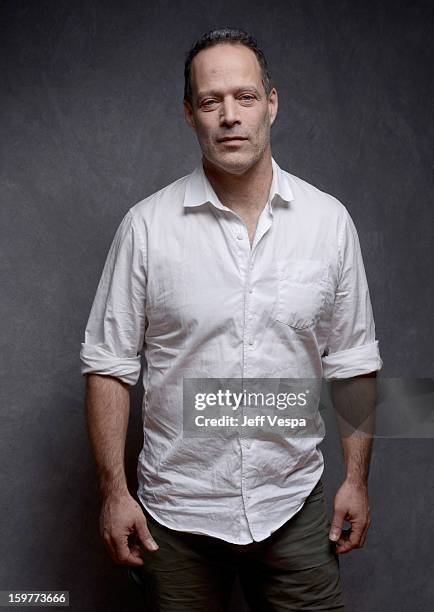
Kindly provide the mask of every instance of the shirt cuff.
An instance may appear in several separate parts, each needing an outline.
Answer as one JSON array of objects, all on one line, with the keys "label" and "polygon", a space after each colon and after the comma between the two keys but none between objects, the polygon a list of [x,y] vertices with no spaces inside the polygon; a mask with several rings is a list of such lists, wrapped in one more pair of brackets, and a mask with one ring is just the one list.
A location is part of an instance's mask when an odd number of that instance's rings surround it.
[{"label": "shirt cuff", "polygon": [[323,370],[323,377],[327,379],[331,378],[340,379],[350,378],[356,376],[376,371],[381,369],[383,362],[379,354],[378,339],[375,342],[333,353],[322,358]]},{"label": "shirt cuff", "polygon": [[141,356],[131,357],[118,357],[104,348],[100,345],[92,345],[81,343],[80,359],[81,361],[81,374],[84,375],[90,373],[113,376],[125,383],[132,386],[136,384],[140,375],[141,365]]}]

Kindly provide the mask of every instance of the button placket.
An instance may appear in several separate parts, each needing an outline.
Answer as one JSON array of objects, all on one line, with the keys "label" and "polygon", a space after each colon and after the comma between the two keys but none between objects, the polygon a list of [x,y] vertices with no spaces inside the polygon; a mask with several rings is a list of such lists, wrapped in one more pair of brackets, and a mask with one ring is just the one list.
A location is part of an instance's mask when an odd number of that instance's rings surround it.
[{"label": "button placket", "polygon": [[[251,285],[251,276],[258,245],[270,228],[272,221],[272,216],[265,211],[260,215],[252,247],[248,235],[247,228],[242,220],[235,213],[230,216],[230,229],[234,239],[233,243],[239,264],[244,291],[243,307],[242,360],[242,378],[248,377],[251,370],[254,354],[255,341],[253,335],[254,322],[251,317],[254,289]],[[241,459],[241,481],[240,486],[245,516],[250,533],[254,537],[248,508],[251,500],[251,492],[249,488],[249,477],[248,460],[246,465],[246,460],[250,456],[251,442],[243,436],[243,432],[241,429],[239,436]],[[244,418],[244,411],[241,405],[240,418]]]},{"label": "button placket", "polygon": [[[247,348],[254,346],[255,342],[252,334],[253,332],[253,326],[252,319],[250,315],[251,311],[252,298],[251,297],[254,291],[253,287],[251,285],[251,273],[253,266],[255,255],[261,240],[269,230],[271,226],[273,216],[266,205],[259,218],[251,251],[247,279],[246,278],[245,300],[247,315],[245,318],[246,329],[245,327],[245,336],[247,339]],[[246,358],[244,361],[244,366],[246,366]],[[245,375],[245,370],[243,367],[243,375]]]},{"label": "button placket", "polygon": [[245,332],[248,346],[254,346],[254,339],[252,335],[252,319],[251,315],[252,309],[252,303],[253,301],[251,296],[253,292],[253,288],[251,286],[251,275],[253,267],[254,257],[254,251],[252,250],[249,262],[248,271],[246,281],[245,299],[246,309],[246,327]]}]

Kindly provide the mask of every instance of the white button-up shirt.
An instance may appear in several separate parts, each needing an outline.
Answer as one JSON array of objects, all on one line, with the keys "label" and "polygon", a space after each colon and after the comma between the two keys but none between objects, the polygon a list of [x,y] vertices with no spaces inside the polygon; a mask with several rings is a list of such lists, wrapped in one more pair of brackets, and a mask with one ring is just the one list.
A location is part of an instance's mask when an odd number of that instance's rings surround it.
[{"label": "white button-up shirt", "polygon": [[202,439],[183,437],[183,378],[348,378],[382,368],[366,276],[356,229],[346,208],[337,199],[280,168],[272,158],[273,178],[267,203],[260,215],[252,246],[243,219],[219,201],[200,164],[190,173],[131,207],[124,216],[113,239],[92,306],[80,353],[82,374],[91,373],[114,376],[133,386],[140,375],[143,348],[143,410],[144,444],[138,460],[138,499],[156,520],[171,529],[210,535],[239,545],[265,539],[300,509],[323,473],[323,455],[317,447],[324,437],[324,425],[318,410],[316,435],[312,437],[273,435],[245,439],[241,436]]}]

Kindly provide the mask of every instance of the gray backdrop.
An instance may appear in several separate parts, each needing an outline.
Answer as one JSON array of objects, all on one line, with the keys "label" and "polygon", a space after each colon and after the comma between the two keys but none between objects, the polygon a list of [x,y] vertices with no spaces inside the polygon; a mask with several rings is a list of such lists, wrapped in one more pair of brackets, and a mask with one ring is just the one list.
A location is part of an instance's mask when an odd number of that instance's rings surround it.
[{"label": "gray backdrop", "polygon": [[[359,230],[386,377],[432,377],[432,239],[431,114],[432,3],[420,1],[367,2],[327,0],[258,2],[208,1],[7,1],[1,3],[1,117],[2,359],[0,589],[70,589],[72,610],[139,610],[140,597],[127,580],[125,569],[112,563],[98,534],[99,498],[93,462],[85,432],[84,379],[80,376],[78,354],[91,304],[114,231],[129,206],[192,170],[201,153],[182,115],[184,52],[202,32],[225,25],[245,28],[256,36],[266,55],[279,95],[279,114],[272,130],[273,155],[283,168],[339,198],[347,206]],[[429,517],[434,504],[432,485],[432,441],[420,439],[376,440],[370,480],[372,526],[364,549],[340,557],[348,611],[358,612],[429,610],[434,587],[428,579],[432,545]],[[127,465],[131,489],[134,493],[136,460],[141,447],[140,384],[132,390],[132,409],[127,445]],[[322,446],[326,461],[325,479],[329,506],[343,473],[338,436],[331,430]],[[241,595],[234,589],[234,610],[244,610]]]}]

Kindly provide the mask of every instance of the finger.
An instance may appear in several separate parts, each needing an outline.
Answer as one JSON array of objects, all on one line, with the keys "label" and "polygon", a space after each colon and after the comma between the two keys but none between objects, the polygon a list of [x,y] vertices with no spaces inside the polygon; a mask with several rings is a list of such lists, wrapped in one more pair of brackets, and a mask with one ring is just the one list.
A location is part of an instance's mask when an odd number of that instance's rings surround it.
[{"label": "finger", "polygon": [[111,558],[116,562],[117,562],[116,553],[115,549],[113,548],[111,539],[110,534],[105,529],[102,535],[105,546]]},{"label": "finger", "polygon": [[343,529],[341,536],[337,542],[336,543],[336,552],[339,554],[344,554],[350,551],[351,549],[351,545],[349,541],[349,539],[350,529],[345,529],[344,531]]},{"label": "finger", "polygon": [[365,521],[362,523],[352,523],[351,530],[349,534],[349,542],[352,548],[360,548],[361,544],[361,540],[365,530],[366,524]]},{"label": "finger", "polygon": [[344,530],[341,537],[336,544],[336,551],[340,554],[344,554],[349,552],[354,549],[358,549],[362,547],[361,541],[362,541],[363,534],[365,531],[365,523],[361,525],[354,523],[350,529]]},{"label": "finger", "polygon": [[336,545],[342,546],[348,542],[351,529],[349,528],[345,529],[343,529],[339,538],[336,542]]},{"label": "finger", "polygon": [[371,519],[369,516],[363,535],[362,534],[361,547],[363,547],[364,546],[367,535],[371,524]]},{"label": "finger", "polygon": [[341,536],[342,529],[345,517],[345,511],[339,509],[335,509],[331,523],[331,526],[329,534],[329,539],[333,541],[337,542]]},{"label": "finger", "polygon": [[113,548],[115,556],[115,561],[120,564],[125,565],[139,566],[144,564],[143,559],[132,554],[128,545],[128,535],[122,534],[123,535],[113,536],[112,534],[111,541],[111,547]]},{"label": "finger", "polygon": [[135,522],[136,532],[140,542],[144,548],[144,549],[152,552],[158,550],[159,548],[157,544],[153,538],[149,530],[147,524],[146,519],[143,515],[143,518]]},{"label": "finger", "polygon": [[131,547],[130,546],[130,551],[132,556],[138,559],[142,559],[142,549],[139,545],[135,544]]},{"label": "finger", "polygon": [[346,541],[341,545],[337,544],[336,546],[336,550],[337,554],[341,554],[339,555],[345,554],[351,551],[353,549],[352,548],[348,541]]}]

